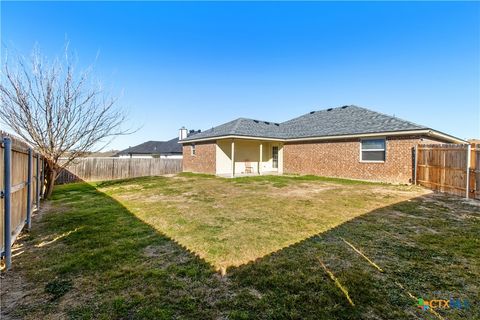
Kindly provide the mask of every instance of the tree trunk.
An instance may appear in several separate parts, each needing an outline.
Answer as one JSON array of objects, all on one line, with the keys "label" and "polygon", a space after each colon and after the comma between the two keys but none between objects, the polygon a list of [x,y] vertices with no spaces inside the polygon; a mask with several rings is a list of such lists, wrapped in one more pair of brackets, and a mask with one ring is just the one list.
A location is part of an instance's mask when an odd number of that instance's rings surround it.
[{"label": "tree trunk", "polygon": [[49,164],[48,163],[45,169],[45,177],[46,181],[45,182],[46,184],[44,198],[47,199],[51,197],[53,190],[53,189],[57,175],[57,169],[54,168]]}]

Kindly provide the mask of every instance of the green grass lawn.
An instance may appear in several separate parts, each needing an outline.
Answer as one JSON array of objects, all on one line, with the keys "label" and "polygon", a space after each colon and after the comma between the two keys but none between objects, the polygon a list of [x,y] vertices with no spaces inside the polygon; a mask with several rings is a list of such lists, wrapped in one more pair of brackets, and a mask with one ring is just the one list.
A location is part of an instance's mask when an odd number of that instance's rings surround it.
[{"label": "green grass lawn", "polygon": [[[32,231],[21,238],[14,248],[14,270],[2,276],[2,312],[5,317],[34,319],[49,318],[96,319],[263,319],[267,318],[320,319],[471,319],[480,314],[479,298],[480,284],[480,208],[457,198],[428,194],[417,187],[384,185],[315,177],[264,177],[229,179],[184,174],[176,177],[154,177],[102,183],[95,186],[83,183],[57,187],[52,200],[44,204],[43,213],[35,218]],[[435,314],[417,309],[415,298],[434,299],[460,298],[469,302],[468,309],[437,310]],[[344,241],[351,244],[384,271],[380,271]],[[342,288],[347,291],[354,305],[350,305]],[[217,271],[227,267],[227,274],[222,277]]]},{"label": "green grass lawn", "polygon": [[422,189],[405,186],[382,185],[349,180],[331,179],[309,176],[265,176],[228,179],[183,174],[176,177],[151,177],[133,180],[100,183],[97,188],[119,202],[137,217],[174,241],[197,254],[216,269],[221,270],[242,265],[326,231],[354,218],[378,208],[409,199],[424,193]]}]

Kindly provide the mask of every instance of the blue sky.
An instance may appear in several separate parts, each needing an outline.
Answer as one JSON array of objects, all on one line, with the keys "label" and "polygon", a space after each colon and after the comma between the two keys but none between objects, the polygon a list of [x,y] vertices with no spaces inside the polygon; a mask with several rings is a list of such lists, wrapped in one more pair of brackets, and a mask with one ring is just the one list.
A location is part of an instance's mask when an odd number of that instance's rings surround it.
[{"label": "blue sky", "polygon": [[238,117],[244,117],[281,122],[310,111],[349,104],[354,104],[399,117],[463,138],[480,137],[480,3],[414,2],[307,2],[301,3],[239,2],[142,2],[1,2],[1,28],[2,56],[6,47],[28,54],[37,42],[45,55],[52,56],[60,54],[67,36],[82,65],[89,65],[96,59],[96,75],[114,95],[122,94],[119,103],[130,110],[129,126],[142,126],[136,134],[116,139],[109,147],[120,149],[149,140],[162,140],[175,137],[180,126],[190,129],[206,129]]}]

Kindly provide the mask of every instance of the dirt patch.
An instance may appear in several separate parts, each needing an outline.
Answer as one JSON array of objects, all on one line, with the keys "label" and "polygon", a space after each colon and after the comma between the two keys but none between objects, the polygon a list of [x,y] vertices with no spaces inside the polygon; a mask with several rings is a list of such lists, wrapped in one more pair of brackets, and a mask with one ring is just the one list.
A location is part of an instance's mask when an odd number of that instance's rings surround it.
[{"label": "dirt patch", "polygon": [[[315,195],[326,191],[331,190],[339,189],[341,186],[324,185],[320,184],[309,184],[305,183],[288,188],[282,188],[282,196],[298,198],[310,198]],[[278,194],[278,189],[275,189],[275,194]]]},{"label": "dirt patch", "polygon": [[[40,221],[45,213],[48,213],[53,211],[55,210],[52,210],[52,203],[49,201],[45,201],[41,203],[40,209],[35,212],[34,213],[32,216],[32,223]],[[65,207],[66,208],[61,208],[54,211],[62,212],[63,212],[69,209]]]},{"label": "dirt patch", "polygon": [[[48,299],[48,295],[44,293],[44,286],[32,286],[26,279],[21,270],[21,265],[17,265],[14,261],[12,265],[12,269],[7,272],[2,272],[0,276],[1,286],[1,295],[0,293],[1,306],[0,319],[20,319],[18,309],[22,306],[27,306],[31,307],[40,301],[44,301]],[[37,210],[32,216],[32,224],[42,224],[42,220],[45,214],[56,214],[65,212],[69,210],[69,206],[54,207],[52,201],[45,201],[41,203],[40,210]],[[30,234],[24,230],[18,237],[16,242],[12,247],[13,258],[15,259],[15,255],[20,255],[26,251],[35,251],[35,243],[31,241],[25,241]],[[62,318],[60,315],[58,318]]]},{"label": "dirt patch", "polygon": [[[43,290],[43,286],[32,286],[32,284],[26,280],[25,276],[21,271],[21,265],[12,264],[12,269],[7,272],[3,272],[0,276],[1,288],[0,301],[1,299],[1,308],[0,317],[2,320],[17,319],[23,318],[19,312],[23,306],[33,307],[40,301],[46,301],[48,298]],[[30,250],[32,249],[22,243],[18,243],[13,247],[22,245],[22,250]]]},{"label": "dirt patch", "polygon": [[28,296],[27,285],[22,276],[18,273],[14,272],[14,270],[12,270],[7,273],[3,273],[0,275],[1,287],[2,288],[0,297],[1,299],[1,318],[6,320],[9,319],[15,319],[13,314],[19,301],[24,302],[26,297]]},{"label": "dirt patch", "polygon": [[415,194],[417,196],[424,196],[428,195],[432,193],[431,191],[426,189],[413,187],[411,186],[387,186],[385,187],[368,188],[368,191],[375,194],[380,195],[390,195],[403,196],[407,198],[412,198],[412,194]]},{"label": "dirt patch", "polygon": [[183,202],[187,200],[182,196],[176,196],[168,195],[168,196],[160,194],[125,194],[127,195],[122,195],[118,196],[119,199],[127,201],[141,201],[145,203],[153,203],[162,201],[175,202]]},{"label": "dirt patch", "polygon": [[[69,291],[59,300],[58,305],[60,310],[65,310],[74,308],[85,304],[92,300],[94,296],[95,287],[92,287],[92,279],[78,278],[80,279],[73,279],[73,288]],[[64,314],[62,312],[60,315]]]}]

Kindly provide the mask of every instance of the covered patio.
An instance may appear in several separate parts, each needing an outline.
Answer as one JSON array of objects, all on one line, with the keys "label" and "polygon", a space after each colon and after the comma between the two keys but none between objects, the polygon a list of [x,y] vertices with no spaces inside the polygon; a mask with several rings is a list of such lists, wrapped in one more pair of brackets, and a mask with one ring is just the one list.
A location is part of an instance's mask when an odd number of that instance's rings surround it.
[{"label": "covered patio", "polygon": [[231,177],[246,176],[268,174],[283,174],[283,145],[281,142],[269,140],[260,140],[232,138],[230,139],[222,139],[216,141],[216,175],[224,177]]}]

